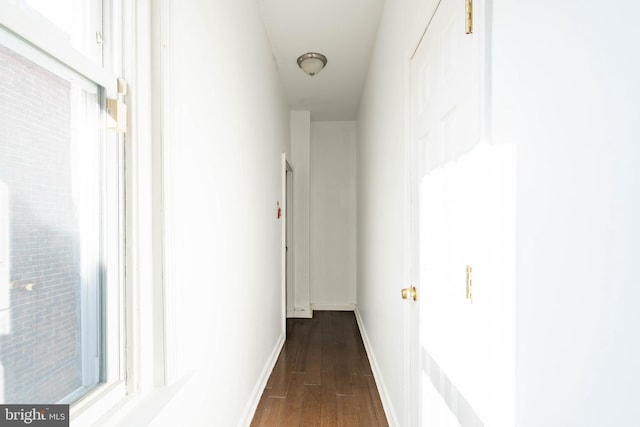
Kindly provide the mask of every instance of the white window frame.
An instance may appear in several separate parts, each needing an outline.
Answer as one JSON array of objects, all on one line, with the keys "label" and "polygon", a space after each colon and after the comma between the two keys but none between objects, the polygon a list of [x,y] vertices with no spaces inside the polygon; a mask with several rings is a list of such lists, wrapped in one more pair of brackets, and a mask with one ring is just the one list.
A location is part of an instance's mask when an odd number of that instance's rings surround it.
[{"label": "white window frame", "polygon": [[162,31],[152,25],[152,13],[157,23],[160,8],[149,0],[102,0],[103,4],[103,63],[97,63],[73,49],[65,38],[44,28],[16,7],[16,0],[0,0],[0,25],[53,59],[102,87],[106,98],[118,98],[117,76],[122,76],[128,83],[128,94],[121,97],[128,106],[128,129],[125,136],[108,131],[106,137],[122,147],[119,158],[124,161],[117,181],[109,182],[108,192],[121,191],[120,217],[111,221],[119,221],[118,256],[111,254],[120,264],[119,290],[107,296],[108,318],[119,320],[118,328],[107,327],[107,377],[104,383],[70,407],[73,426],[94,425],[118,413],[114,409],[119,408],[121,413],[149,392],[166,384],[178,375],[167,367],[174,358],[166,349],[165,324],[165,298],[163,278],[168,272],[164,270],[164,237],[162,183],[163,172],[161,134],[165,129],[156,121],[160,113],[151,103],[152,90],[157,92],[158,70],[152,66],[152,57],[162,57],[157,43],[152,43],[152,35]]},{"label": "white window frame", "polygon": [[[122,324],[119,307],[119,281],[117,277],[106,278],[108,283],[95,275],[93,284],[106,289],[105,296],[106,300],[101,300],[106,310],[106,315],[117,320],[103,328],[104,336],[96,337],[92,326],[100,322],[101,313],[93,303],[98,288],[90,287],[81,292],[81,317],[89,320],[81,322],[82,350],[83,359],[82,387],[64,397],[62,401],[72,401],[81,396],[96,385],[96,381],[100,381],[100,361],[95,359],[96,349],[100,347],[99,338],[103,338],[117,350],[119,346],[118,330]],[[121,215],[118,211],[119,207],[113,205],[112,201],[117,200],[120,206],[119,176],[108,175],[108,171],[118,171],[118,155],[100,153],[102,165],[101,175],[96,182],[92,178],[88,184],[104,187],[100,193],[104,198],[100,203],[111,215],[109,226],[102,223],[99,231],[89,226],[80,236],[81,247],[89,248],[88,258],[79,265],[83,272],[82,277],[88,277],[92,274],[101,274],[92,267],[96,259],[108,263],[105,267],[111,271],[122,271],[119,240],[117,236],[112,236],[112,231],[120,229]],[[103,104],[103,90],[97,85],[67,67],[0,26],[0,42],[9,49],[29,61],[69,82],[72,89],[72,98],[77,91],[86,91],[96,96],[96,102]],[[118,364],[120,359],[116,352],[111,355],[105,354],[105,383],[114,383],[122,377]],[[111,142],[105,130],[98,132],[100,140],[98,144],[102,147]],[[83,189],[84,196],[91,197],[95,191]],[[100,242],[100,248],[93,247],[93,242]],[[106,124],[104,114],[99,120]],[[99,202],[95,198],[89,205]],[[57,402],[38,402],[42,403],[59,403]]]},{"label": "white window frame", "polygon": [[71,47],[68,41],[60,33],[49,28],[44,28],[37,22],[9,0],[0,0],[0,25],[61,63],[104,88],[108,98],[115,98],[117,94],[117,80],[114,75],[102,66]]},{"label": "white window frame", "polygon": [[37,49],[44,55],[54,59],[62,68],[67,67],[103,88],[105,98],[118,98],[116,75],[122,75],[129,83],[129,94],[125,97],[129,108],[129,128],[126,137],[106,130],[107,143],[119,144],[122,148],[119,156],[125,163],[117,180],[107,181],[107,193],[120,192],[120,211],[117,219],[111,218],[109,227],[117,226],[121,233],[114,238],[118,241],[107,243],[110,261],[119,263],[120,276],[118,290],[107,295],[107,319],[118,319],[106,328],[107,351],[106,358],[107,376],[102,384],[71,407],[71,418],[74,425],[91,425],[104,418],[116,407],[126,405],[128,396],[137,396],[165,384],[164,296],[162,284],[162,223],[156,209],[161,200],[155,197],[162,176],[157,161],[158,150],[152,147],[151,104],[151,58],[149,52],[151,44],[150,0],[127,2],[123,0],[103,0],[103,64],[96,63],[72,48],[66,40],[54,31],[44,28],[18,8],[15,1],[0,0],[0,26]]}]

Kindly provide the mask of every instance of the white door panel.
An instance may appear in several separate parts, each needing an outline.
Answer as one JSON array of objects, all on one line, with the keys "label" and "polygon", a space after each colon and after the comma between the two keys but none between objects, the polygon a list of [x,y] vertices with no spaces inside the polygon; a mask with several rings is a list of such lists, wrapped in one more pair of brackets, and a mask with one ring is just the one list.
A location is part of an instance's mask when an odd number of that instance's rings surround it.
[{"label": "white door panel", "polygon": [[[473,34],[465,34],[464,0],[442,0],[439,5],[412,59],[411,74],[412,171],[411,175],[412,213],[411,217],[412,249],[412,280],[417,284],[419,299],[413,306],[412,325],[417,331],[407,333],[413,353],[411,373],[418,378],[409,394],[417,393],[412,402],[415,425],[445,426],[450,425],[508,425],[513,422],[512,407],[514,342],[511,334],[513,323],[513,258],[507,255],[514,247],[514,188],[504,183],[513,181],[515,154],[510,148],[492,146],[483,140],[480,130],[483,115],[481,55],[482,50],[481,26],[476,24]],[[467,265],[472,267],[472,300],[466,297]],[[480,11],[484,4],[477,0],[474,9]]]}]

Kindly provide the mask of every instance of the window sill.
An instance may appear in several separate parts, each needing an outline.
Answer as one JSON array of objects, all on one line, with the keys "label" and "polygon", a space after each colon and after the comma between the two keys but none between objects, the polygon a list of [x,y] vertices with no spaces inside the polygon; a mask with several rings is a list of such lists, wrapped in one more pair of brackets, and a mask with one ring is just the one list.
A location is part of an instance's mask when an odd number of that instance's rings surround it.
[{"label": "window sill", "polygon": [[103,416],[121,405],[127,400],[126,389],[124,381],[117,382],[100,386],[86,397],[71,406],[70,411],[71,424],[75,427],[96,425]]},{"label": "window sill", "polygon": [[145,394],[124,395],[124,383],[112,386],[110,390],[98,391],[88,398],[86,402],[82,401],[72,407],[71,412],[71,426],[76,427],[100,426],[104,427],[147,426],[153,424],[154,420],[161,419],[177,419],[182,416],[182,410],[189,399],[194,398],[201,390],[197,388],[197,377],[192,373],[187,375],[173,385],[156,388]]}]

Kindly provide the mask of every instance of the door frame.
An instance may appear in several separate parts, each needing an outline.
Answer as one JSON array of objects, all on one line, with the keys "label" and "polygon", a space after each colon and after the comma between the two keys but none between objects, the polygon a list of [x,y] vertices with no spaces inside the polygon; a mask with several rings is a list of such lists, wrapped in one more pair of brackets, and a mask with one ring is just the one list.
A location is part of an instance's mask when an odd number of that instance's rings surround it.
[{"label": "door frame", "polygon": [[286,263],[285,268],[286,290],[286,317],[294,317],[295,312],[294,295],[295,286],[294,277],[295,256],[294,245],[294,218],[293,214],[294,200],[294,193],[293,188],[294,182],[294,177],[293,168],[287,160],[287,166],[285,178],[286,192],[286,197],[283,208],[285,215],[285,233],[285,249]]},{"label": "door frame", "polygon": [[[293,175],[293,168],[287,158],[287,153],[281,153],[281,200],[277,207],[280,217],[277,219],[281,221],[281,314],[282,330],[286,337],[286,320],[288,313],[288,305],[293,303],[294,290],[293,281],[293,275],[288,275],[290,269],[288,264],[292,263],[293,247],[291,251],[287,251],[287,235],[290,234],[290,240],[293,240],[292,226],[293,214],[290,219],[288,214],[294,211],[288,207],[293,198],[293,191],[287,191],[293,189],[292,183]],[[288,252],[291,252],[291,257],[288,257]]]}]

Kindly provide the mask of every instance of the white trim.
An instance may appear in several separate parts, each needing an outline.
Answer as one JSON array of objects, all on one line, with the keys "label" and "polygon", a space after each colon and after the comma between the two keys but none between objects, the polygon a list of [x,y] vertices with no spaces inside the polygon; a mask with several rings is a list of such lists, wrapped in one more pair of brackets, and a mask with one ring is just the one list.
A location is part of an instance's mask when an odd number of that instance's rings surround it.
[{"label": "white trim", "polygon": [[[173,120],[164,120],[164,111],[160,112],[166,103],[167,90],[157,91],[157,73],[158,67],[163,73],[166,68],[163,63],[159,68],[155,62],[158,56],[162,62],[166,59],[164,53],[159,55],[156,50],[158,45],[153,18],[157,10],[155,3],[150,0],[137,0],[136,5],[136,37],[137,45],[135,70],[139,77],[138,83],[142,88],[142,92],[139,96],[138,108],[144,113],[144,137],[152,140],[151,155],[151,216],[152,227],[153,301],[154,346],[153,347],[154,363],[152,376],[154,387],[167,385],[167,346],[167,284],[166,263],[165,218],[166,210],[164,184],[166,173],[164,146],[165,140],[157,132],[159,122],[168,128],[173,125]],[[161,93],[161,105],[152,101],[155,93]],[[164,22],[162,20],[162,31],[166,31]]]},{"label": "white trim", "polygon": [[43,52],[90,80],[105,88],[108,98],[117,98],[117,78],[102,67],[71,47],[68,42],[56,33],[45,28],[23,12],[14,4],[6,0],[0,0],[0,25]]},{"label": "white trim", "polygon": [[370,362],[371,367],[375,381],[381,400],[386,417],[390,427],[400,426],[392,404],[392,401],[382,375],[374,353],[367,335],[366,330],[357,306],[356,304],[354,311],[365,349]]},{"label": "white trim", "polygon": [[[414,185],[415,161],[413,139],[413,120],[412,61],[428,28],[428,23],[414,50],[405,54],[405,112],[405,142],[404,146],[405,158],[405,203],[406,207],[404,229],[405,236],[404,243],[406,255],[404,269],[405,286],[413,285],[419,286],[417,274],[415,270],[416,243],[413,236],[416,221],[414,205],[417,195]],[[402,320],[403,332],[402,362],[403,366],[403,399],[406,403],[404,407],[403,418],[406,422],[416,424],[420,422],[419,410],[420,394],[420,386],[414,375],[417,353],[412,346],[419,337],[416,323],[418,316],[416,304],[410,301],[405,301]],[[439,1],[429,18],[429,24],[439,4]]]},{"label": "white trim", "polygon": [[278,206],[280,217],[279,219],[281,227],[281,322],[282,320],[281,327],[282,333],[286,335],[287,301],[287,248],[287,215],[286,211],[287,197],[287,178],[286,178],[288,167],[287,155],[284,151],[281,155],[281,200]]},{"label": "white trim", "polygon": [[295,318],[313,318],[313,311],[310,306],[305,306],[307,307],[294,307],[294,312],[292,317]]},{"label": "white trim", "polygon": [[114,408],[123,402],[126,391],[126,386],[124,380],[113,384],[105,384],[99,387],[84,398],[70,407],[70,416],[71,422],[74,427],[89,426],[94,425],[98,419],[108,413]]},{"label": "white trim", "polygon": [[250,426],[252,420],[261,398],[269,378],[276,364],[285,342],[285,334],[283,333],[279,338],[270,356],[265,365],[251,394],[239,423],[238,426]]},{"label": "white trim", "polygon": [[98,94],[100,85],[84,76],[80,73],[53,58],[45,52],[35,47],[24,40],[7,29],[0,25],[0,43],[10,50],[13,51],[21,56],[63,79],[86,92],[92,94]]},{"label": "white trim", "polygon": [[354,304],[311,304],[312,311],[355,311],[356,305]]},{"label": "white trim", "polygon": [[295,287],[295,256],[294,213],[294,171],[291,163],[287,160],[284,180],[285,192],[286,196],[283,208],[285,216],[285,273],[285,307],[286,317],[294,317]]},{"label": "white trim", "polygon": [[171,53],[173,45],[173,0],[152,1],[152,40],[151,47],[152,63],[151,76],[153,93],[157,94],[159,102],[152,104],[153,138],[156,143],[155,157],[156,165],[155,177],[156,181],[156,208],[158,213],[156,236],[162,246],[160,257],[156,260],[161,263],[158,276],[162,281],[163,300],[161,301],[164,318],[164,383],[168,386],[179,381],[187,373],[180,356],[181,341],[179,312],[184,311],[184,297],[176,285],[177,281],[173,260],[175,256],[175,240],[174,229],[171,225],[175,216],[175,198],[173,180],[174,137],[173,80],[173,57]]},{"label": "white trim", "polygon": [[127,96],[131,104],[131,118],[134,125],[126,136],[126,214],[127,230],[126,249],[127,265],[126,290],[127,393],[143,393],[152,390],[154,386],[163,385],[163,352],[159,349],[163,344],[163,329],[161,299],[162,283],[157,276],[156,265],[159,242],[154,239],[154,228],[158,213],[154,209],[156,179],[153,158],[155,147],[152,140],[151,89],[148,77],[152,68],[149,54],[151,39],[149,15],[151,6],[149,0],[127,4],[127,9],[123,11],[124,38],[123,65],[125,76],[131,83],[132,90]]}]

